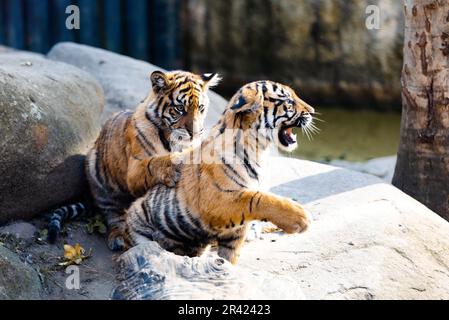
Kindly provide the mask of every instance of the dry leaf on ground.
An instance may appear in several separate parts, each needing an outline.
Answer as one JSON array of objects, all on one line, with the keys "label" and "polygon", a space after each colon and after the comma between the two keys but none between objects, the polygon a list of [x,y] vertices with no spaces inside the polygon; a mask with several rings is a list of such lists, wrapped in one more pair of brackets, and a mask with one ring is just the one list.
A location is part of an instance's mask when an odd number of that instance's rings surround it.
[{"label": "dry leaf on ground", "polygon": [[87,255],[85,249],[79,244],[75,244],[75,246],[72,246],[68,244],[64,244],[64,259],[66,260],[58,264],[61,266],[67,266],[72,265],[74,264],[79,265],[86,259],[90,257],[91,253],[90,251]]}]

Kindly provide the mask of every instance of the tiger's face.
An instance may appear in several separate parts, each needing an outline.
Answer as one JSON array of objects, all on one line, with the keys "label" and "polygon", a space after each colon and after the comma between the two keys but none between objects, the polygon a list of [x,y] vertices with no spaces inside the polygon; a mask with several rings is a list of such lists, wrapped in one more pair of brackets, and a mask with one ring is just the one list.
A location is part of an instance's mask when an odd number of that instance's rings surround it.
[{"label": "tiger's face", "polygon": [[293,132],[292,128],[300,128],[307,131],[309,126],[313,126],[313,120],[314,108],[299,98],[293,89],[285,85],[269,81],[259,81],[248,84],[241,88],[231,101],[231,109],[236,115],[240,115],[243,122],[243,126],[250,127],[256,127],[258,130],[265,129],[271,132],[271,135],[280,149],[290,152],[296,149],[298,145],[296,136]]},{"label": "tiger's face", "polygon": [[168,139],[172,145],[174,144],[181,147],[176,149],[181,149],[189,145],[195,140],[200,138],[204,128],[204,122],[209,106],[209,98],[207,93],[209,89],[217,85],[221,79],[217,74],[211,74],[197,75],[189,72],[179,71],[168,72],[154,71],[151,76],[152,85],[155,102],[148,107],[148,111],[151,117],[156,124],[169,135]]}]

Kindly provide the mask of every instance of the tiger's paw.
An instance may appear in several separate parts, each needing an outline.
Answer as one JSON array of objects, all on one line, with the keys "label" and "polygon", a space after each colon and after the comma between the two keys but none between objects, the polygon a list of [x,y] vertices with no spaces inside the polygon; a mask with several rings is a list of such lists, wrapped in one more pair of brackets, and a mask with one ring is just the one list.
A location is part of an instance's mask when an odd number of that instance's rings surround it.
[{"label": "tiger's paw", "polygon": [[178,166],[172,166],[168,169],[165,170],[165,172],[161,172],[159,181],[164,184],[166,186],[170,188],[171,188],[175,187],[181,176],[180,169]]},{"label": "tiger's paw", "polygon": [[310,212],[309,212],[298,205],[297,206],[299,210],[282,217],[280,221],[274,223],[285,232],[289,234],[298,233],[302,233],[309,229],[312,219]]},{"label": "tiger's paw", "polygon": [[153,173],[158,181],[168,187],[173,188],[179,180],[181,176],[180,168],[181,169],[180,165],[175,163],[170,160],[161,160],[157,159],[151,162],[150,173]]}]

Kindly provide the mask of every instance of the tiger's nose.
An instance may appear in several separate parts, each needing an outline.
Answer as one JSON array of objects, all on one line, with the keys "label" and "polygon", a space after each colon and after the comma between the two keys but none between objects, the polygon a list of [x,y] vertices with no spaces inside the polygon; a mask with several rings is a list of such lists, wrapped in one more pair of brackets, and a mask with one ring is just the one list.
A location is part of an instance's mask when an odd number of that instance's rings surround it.
[{"label": "tiger's nose", "polygon": [[201,134],[202,128],[200,121],[196,120],[190,120],[186,125],[186,129],[192,139],[196,137]]},{"label": "tiger's nose", "polygon": [[307,113],[312,116],[314,115],[315,111],[313,107],[311,107],[307,108],[308,112]]},{"label": "tiger's nose", "polygon": [[314,110],[310,111],[307,111],[303,112],[303,116],[308,116],[312,117],[314,114]]},{"label": "tiger's nose", "polygon": [[305,114],[309,114],[309,115],[313,116],[315,112],[315,109],[307,103],[304,101],[300,99],[299,98],[299,102],[302,107],[306,110]]},{"label": "tiger's nose", "polygon": [[304,113],[311,116],[313,116],[315,112],[315,109],[309,105],[305,105],[307,106],[304,106],[307,111]]}]

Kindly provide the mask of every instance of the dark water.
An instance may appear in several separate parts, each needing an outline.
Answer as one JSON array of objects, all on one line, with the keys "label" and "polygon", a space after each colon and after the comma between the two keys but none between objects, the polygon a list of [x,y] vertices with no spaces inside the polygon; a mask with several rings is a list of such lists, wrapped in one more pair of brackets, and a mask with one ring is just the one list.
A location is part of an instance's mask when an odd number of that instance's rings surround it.
[{"label": "dark water", "polygon": [[314,136],[310,142],[304,134],[298,133],[299,146],[297,150],[289,156],[305,159],[321,161],[328,161],[334,159],[342,159],[350,161],[363,161],[378,157],[386,156],[396,154],[399,141],[400,119],[400,114],[387,112],[361,111],[354,111],[335,108],[331,109],[323,109],[317,108],[319,116],[324,122],[316,121],[315,123],[322,131]]}]

